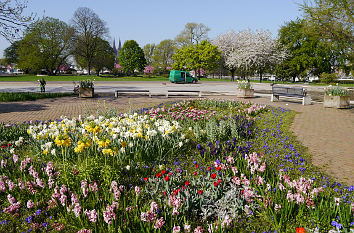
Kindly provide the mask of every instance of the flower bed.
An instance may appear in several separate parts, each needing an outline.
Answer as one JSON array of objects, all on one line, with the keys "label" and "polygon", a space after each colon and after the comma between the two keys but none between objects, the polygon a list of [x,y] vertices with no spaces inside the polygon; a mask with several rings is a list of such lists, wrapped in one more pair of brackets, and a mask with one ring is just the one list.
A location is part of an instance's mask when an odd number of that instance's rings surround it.
[{"label": "flower bed", "polygon": [[293,114],[283,109],[276,109],[232,101],[206,100],[197,100],[161,105],[156,108],[143,109],[134,114],[121,114],[107,118],[102,116],[60,120],[49,122],[34,122],[26,126],[27,136],[20,126],[3,126],[9,136],[3,140],[0,181],[1,215],[1,232],[8,232],[155,232],[325,232],[331,230],[349,232],[353,224],[353,188],[333,181],[307,162],[310,158],[288,131]]}]

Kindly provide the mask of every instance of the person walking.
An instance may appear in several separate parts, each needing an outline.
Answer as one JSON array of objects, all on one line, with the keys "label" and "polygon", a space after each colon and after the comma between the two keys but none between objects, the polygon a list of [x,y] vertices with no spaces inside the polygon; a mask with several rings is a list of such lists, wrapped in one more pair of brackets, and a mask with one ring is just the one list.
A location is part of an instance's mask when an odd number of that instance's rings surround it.
[{"label": "person walking", "polygon": [[40,83],[40,89],[41,93],[45,93],[46,80],[45,82],[44,78],[43,78],[39,81]]}]

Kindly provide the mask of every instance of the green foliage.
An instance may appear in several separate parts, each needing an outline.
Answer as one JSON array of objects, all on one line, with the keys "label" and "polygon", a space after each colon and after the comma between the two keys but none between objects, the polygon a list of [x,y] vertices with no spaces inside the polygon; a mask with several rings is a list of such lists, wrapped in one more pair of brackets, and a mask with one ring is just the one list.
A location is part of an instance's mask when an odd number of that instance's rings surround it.
[{"label": "green foliage", "polygon": [[216,45],[212,45],[209,41],[203,40],[200,44],[194,45],[189,45],[177,50],[175,54],[172,58],[173,58],[175,62],[172,67],[173,69],[180,70],[196,70],[201,68],[205,70],[212,70],[217,67],[218,67],[218,63],[221,57],[221,54]]},{"label": "green foliage", "polygon": [[154,60],[153,58],[154,52],[156,48],[156,45],[154,44],[146,44],[143,48],[144,53],[147,64],[148,65],[153,65]]},{"label": "green foliage", "polygon": [[5,102],[22,101],[33,100],[47,98],[54,98],[68,96],[74,95],[71,93],[40,93],[22,92],[0,92],[0,102]]},{"label": "green foliage", "polygon": [[288,58],[276,67],[276,74],[284,79],[288,80],[292,78],[294,82],[296,77],[307,77],[309,72],[318,77],[322,72],[332,73],[337,65],[344,62],[341,57],[342,51],[341,47],[337,44],[322,40],[317,36],[307,33],[304,29],[305,21],[298,19],[295,21],[289,21],[286,25],[282,26],[279,32],[279,37],[278,41],[281,46],[285,47],[288,52]]},{"label": "green foliage", "polygon": [[99,76],[100,72],[101,71],[105,68],[112,70],[114,66],[114,61],[115,57],[113,49],[110,45],[108,41],[98,38],[97,47],[92,64],[95,69],[98,76]]},{"label": "green foliage", "polygon": [[336,74],[332,73],[330,74],[326,73],[322,73],[319,78],[322,83],[326,83],[327,84],[335,82],[338,78],[338,76]]},{"label": "green foliage", "polygon": [[86,80],[84,80],[80,81],[80,88],[94,88],[94,84],[92,80],[88,79]]},{"label": "green foliage", "polygon": [[173,62],[172,56],[174,55],[175,49],[175,45],[173,41],[169,39],[167,39],[162,41],[155,47],[153,55],[153,64],[155,68],[162,72],[166,72],[166,68],[172,66]]},{"label": "green foliage", "polygon": [[46,69],[51,76],[57,72],[58,72],[60,65],[64,63],[72,51],[72,39],[75,31],[64,22],[54,18],[46,17],[32,25],[26,32],[25,36],[19,43],[18,52],[19,58],[17,66],[24,70],[40,71],[42,69]]},{"label": "green foliage", "polygon": [[7,63],[8,64],[14,63],[18,63],[19,57],[18,53],[18,49],[20,42],[21,41],[14,41],[9,47],[4,50],[4,56]]},{"label": "green foliage", "polygon": [[331,96],[348,96],[349,92],[347,89],[339,86],[329,86],[325,88],[325,94]]},{"label": "green foliage", "polygon": [[146,58],[145,60],[144,52],[139,46],[137,42],[133,40],[129,40],[124,43],[118,59],[123,68],[124,69],[122,70],[128,74],[133,74],[135,70],[143,71],[145,67],[146,63]]}]

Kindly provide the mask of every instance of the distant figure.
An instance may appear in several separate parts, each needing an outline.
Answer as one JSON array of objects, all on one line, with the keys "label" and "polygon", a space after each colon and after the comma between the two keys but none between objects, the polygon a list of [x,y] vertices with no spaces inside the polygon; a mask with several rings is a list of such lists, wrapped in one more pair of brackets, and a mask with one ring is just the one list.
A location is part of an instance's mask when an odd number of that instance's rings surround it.
[{"label": "distant figure", "polygon": [[46,80],[45,82],[44,78],[43,78],[38,82],[40,83],[40,87],[41,93],[45,93]]}]

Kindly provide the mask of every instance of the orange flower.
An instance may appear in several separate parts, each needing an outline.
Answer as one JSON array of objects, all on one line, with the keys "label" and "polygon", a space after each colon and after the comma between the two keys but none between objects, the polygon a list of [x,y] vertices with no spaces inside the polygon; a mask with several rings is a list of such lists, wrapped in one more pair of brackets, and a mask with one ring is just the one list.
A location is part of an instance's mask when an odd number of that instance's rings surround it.
[{"label": "orange flower", "polygon": [[305,229],[300,227],[298,228],[296,228],[296,233],[305,233]]}]

